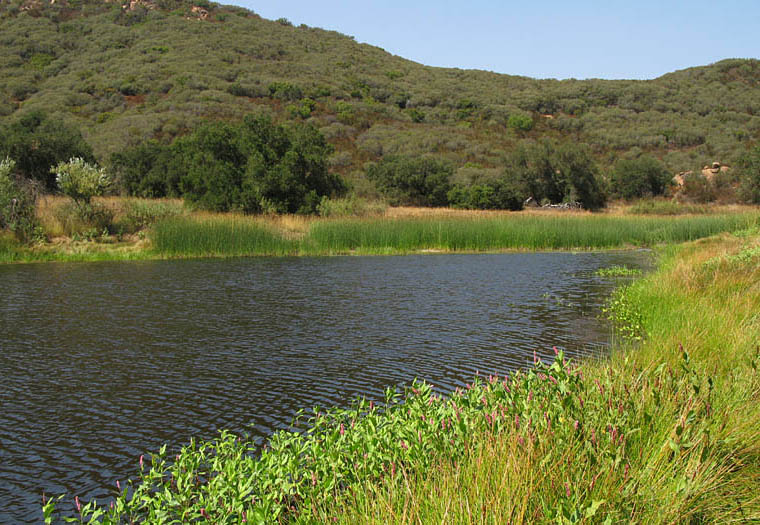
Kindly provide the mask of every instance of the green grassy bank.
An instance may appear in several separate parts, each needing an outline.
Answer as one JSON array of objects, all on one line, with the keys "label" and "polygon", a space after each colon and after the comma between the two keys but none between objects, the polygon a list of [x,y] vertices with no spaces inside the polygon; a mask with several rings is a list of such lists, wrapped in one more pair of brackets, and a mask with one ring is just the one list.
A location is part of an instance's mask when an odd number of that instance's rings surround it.
[{"label": "green grassy bank", "polygon": [[125,260],[200,257],[363,254],[403,254],[428,251],[453,252],[494,252],[512,250],[591,250],[629,248],[688,241],[724,232],[760,225],[760,213],[744,211],[740,213],[686,215],[678,217],[598,214],[540,214],[536,213],[415,217],[380,217],[331,219],[288,216],[280,217],[250,217],[232,214],[178,214],[159,220],[139,236],[96,236],[89,240],[38,244],[21,246],[9,236],[0,237],[0,262]]},{"label": "green grassy bank", "polygon": [[450,252],[466,252],[516,250],[606,249],[688,241],[759,224],[760,214],[705,215],[682,217],[655,217],[588,215],[516,215],[466,218],[378,218],[323,220],[313,221],[303,235],[297,238],[287,238],[270,225],[241,217],[196,219],[183,217],[156,224],[151,235],[153,248],[157,254],[173,257],[192,256],[371,254],[408,253],[430,250]]},{"label": "green grassy bank", "polygon": [[692,523],[758,522],[760,516],[760,316],[760,234],[757,229],[664,248],[660,270],[616,292],[608,309],[624,335],[610,359],[567,364],[560,353],[552,363],[537,362],[532,369],[501,377],[477,378],[473,383],[447,397],[436,396],[427,385],[414,384],[402,394],[391,391],[377,403],[361,399],[348,409],[321,410],[298,424],[304,432],[279,432],[261,449],[248,440],[225,433],[211,442],[192,442],[175,458],[167,459],[164,451],[140,461],[140,478],[120,487],[112,507],[73,500],[73,496],[47,501],[43,510],[51,521],[58,509],[74,509],[83,522],[336,523]]}]

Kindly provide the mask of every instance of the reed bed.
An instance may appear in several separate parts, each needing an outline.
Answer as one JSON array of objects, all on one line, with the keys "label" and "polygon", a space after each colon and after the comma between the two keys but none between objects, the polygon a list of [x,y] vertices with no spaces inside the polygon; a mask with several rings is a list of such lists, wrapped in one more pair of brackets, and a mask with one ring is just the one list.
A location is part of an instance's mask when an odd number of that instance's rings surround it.
[{"label": "reed bed", "polygon": [[613,216],[582,214],[568,215],[511,215],[495,217],[443,219],[354,219],[314,222],[309,232],[306,250],[321,253],[402,253],[425,250],[458,251],[493,251],[513,249],[540,250],[619,248],[629,246],[652,246],[657,244],[688,241],[722,232],[745,228],[758,223],[760,216],[755,213],[668,218]]},{"label": "reed bed", "polygon": [[163,256],[173,257],[184,256],[233,256],[256,255],[284,255],[294,253],[297,247],[297,241],[287,239],[273,227],[253,218],[235,215],[211,216],[196,218],[173,218],[156,223],[152,229],[151,238],[153,249]]}]

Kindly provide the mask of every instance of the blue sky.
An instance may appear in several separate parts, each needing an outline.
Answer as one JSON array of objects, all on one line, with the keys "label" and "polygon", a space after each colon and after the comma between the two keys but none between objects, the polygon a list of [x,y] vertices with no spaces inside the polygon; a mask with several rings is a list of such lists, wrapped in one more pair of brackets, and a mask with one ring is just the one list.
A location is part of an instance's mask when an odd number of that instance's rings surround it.
[{"label": "blue sky", "polygon": [[353,2],[333,0],[220,0],[243,6],[268,19],[287,18],[294,23],[335,30],[355,37],[357,41],[376,45],[389,52],[427,65],[479,69],[542,78],[653,78],[674,70],[711,63],[726,58],[760,58],[760,0],[703,0],[681,1],[662,0],[600,1],[581,0],[521,1],[476,0],[453,2],[442,0]]}]

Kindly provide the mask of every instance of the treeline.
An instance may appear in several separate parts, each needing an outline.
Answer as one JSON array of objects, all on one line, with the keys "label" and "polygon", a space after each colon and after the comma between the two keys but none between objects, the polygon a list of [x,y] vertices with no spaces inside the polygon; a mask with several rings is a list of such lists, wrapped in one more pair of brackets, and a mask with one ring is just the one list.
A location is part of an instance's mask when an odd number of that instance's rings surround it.
[{"label": "treeline", "polygon": [[[620,159],[638,157],[640,150],[660,161],[670,173],[697,171],[715,161],[734,166],[760,138],[760,61],[734,59],[669,74],[651,81],[543,80],[484,72],[426,67],[400,58],[336,32],[266,20],[243,8],[189,0],[147,0],[122,4],[97,0],[58,0],[54,3],[12,0],[0,4],[0,25],[4,55],[0,63],[0,119],[14,119],[34,109],[56,114],[81,129],[99,163],[107,165],[112,155],[155,141],[164,146],[194,131],[208,120],[238,122],[248,114],[269,111],[274,120],[307,123],[318,129],[335,149],[327,159],[329,170],[370,195],[375,187],[368,178],[367,162],[382,163],[390,157],[414,158],[431,156],[450,163],[454,169],[452,184],[468,187],[472,179],[492,179],[504,169],[504,160],[526,140],[587,145],[600,172],[609,174]],[[502,202],[507,186],[489,181],[481,191],[449,201]]]},{"label": "treeline", "polygon": [[[545,138],[519,140],[513,150],[503,155],[497,168],[486,169],[473,163],[458,167],[443,156],[387,155],[363,165],[373,190],[391,205],[521,210],[527,202],[537,204],[575,203],[592,211],[604,206],[609,198],[633,199],[677,193],[680,198],[704,203],[720,196],[760,203],[760,147],[748,152],[730,173],[720,173],[708,180],[700,173],[684,174],[682,186],[676,186],[664,164],[652,155],[635,150],[617,160],[610,170],[601,169],[589,146]],[[359,191],[329,167],[333,148],[318,129],[302,121],[276,123],[269,114],[251,114],[238,122],[208,121],[187,134],[167,143],[152,139],[112,154],[105,163],[109,184],[100,184],[99,191],[139,197],[179,197],[199,209],[253,213],[317,213],[324,199]],[[62,191],[77,201],[77,197],[61,188],[59,165],[76,161],[97,180],[98,173],[92,149],[77,128],[40,112],[33,112],[0,124],[0,160],[7,159],[3,166],[5,181],[0,191],[0,225],[30,239],[36,226],[33,212],[22,211],[20,202],[32,207],[36,193]],[[77,221],[103,231],[112,228],[107,210],[89,202],[70,208]]]},{"label": "treeline", "polygon": [[191,133],[165,146],[154,140],[111,156],[111,168],[123,191],[130,195],[145,197],[181,197],[201,208],[216,211],[241,211],[247,213],[315,213],[322,197],[343,194],[346,189],[343,179],[328,170],[327,160],[332,148],[312,125],[277,125],[267,116],[248,116],[239,124],[216,122],[204,124]]}]

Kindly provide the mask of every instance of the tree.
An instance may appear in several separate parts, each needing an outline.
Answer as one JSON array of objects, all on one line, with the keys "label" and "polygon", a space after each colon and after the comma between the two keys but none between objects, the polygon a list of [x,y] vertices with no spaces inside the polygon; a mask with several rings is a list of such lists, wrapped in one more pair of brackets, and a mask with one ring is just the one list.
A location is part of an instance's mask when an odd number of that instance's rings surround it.
[{"label": "tree", "polygon": [[579,201],[584,208],[595,210],[605,205],[606,198],[599,179],[597,166],[586,147],[569,143],[560,145],[550,140],[537,141],[524,141],[518,144],[516,150],[505,159],[505,178],[514,181],[515,187],[521,188],[526,197],[531,195],[537,202],[546,201],[553,203],[559,203],[565,201]]},{"label": "tree", "polygon": [[741,185],[741,195],[745,201],[756,204],[760,204],[760,145],[744,156],[739,165]]},{"label": "tree", "polygon": [[31,238],[38,223],[35,214],[35,202],[34,193],[29,186],[22,183],[14,176],[15,164],[13,160],[6,158],[0,162],[0,229],[7,229],[14,233],[17,238],[22,241],[27,241]]},{"label": "tree", "polygon": [[523,208],[524,199],[523,190],[513,183],[505,179],[501,179],[491,182],[469,186],[456,186],[447,193],[449,205],[456,208],[473,209],[504,209],[516,211]]},{"label": "tree", "polygon": [[513,181],[525,189],[526,197],[531,195],[536,202],[547,201],[553,203],[561,202],[564,198],[567,190],[565,181],[558,170],[555,159],[555,151],[556,145],[552,141],[546,140],[538,141],[527,140],[519,142],[517,147],[505,160],[505,177]]},{"label": "tree", "polygon": [[168,167],[169,172],[181,172],[179,187],[184,197],[201,208],[217,211],[239,210],[248,213],[272,212],[281,213],[316,213],[321,197],[344,193],[346,187],[340,177],[327,171],[327,160],[333,149],[318,130],[309,124],[298,123],[288,127],[274,124],[267,116],[249,116],[239,125],[220,123],[205,124],[191,135],[177,140],[172,147],[172,158]]},{"label": "tree", "polygon": [[171,163],[172,157],[170,147],[160,144],[155,139],[120,152],[113,153],[110,160],[110,169],[114,176],[115,183],[123,194],[149,198],[174,197],[180,197],[179,180],[179,171],[173,168]]},{"label": "tree", "polygon": [[386,196],[391,204],[398,205],[431,206],[446,206],[448,202],[448,193],[451,189],[450,178],[454,172],[452,165],[447,161],[430,157],[422,157],[414,158],[399,156],[390,156],[385,158],[379,163],[370,165],[367,172],[368,178],[375,183],[379,191]]},{"label": "tree", "polygon": [[92,197],[101,195],[110,187],[111,181],[105,170],[89,163],[81,158],[73,158],[66,162],[61,162],[50,170],[55,176],[57,185],[61,192],[72,199],[81,210],[91,204]]},{"label": "tree", "polygon": [[80,158],[87,162],[95,162],[92,149],[82,136],[79,130],[56,119],[51,118],[38,110],[26,114],[0,131],[0,156],[8,156],[16,162],[16,169],[24,177],[41,182],[45,189],[52,191],[56,188],[55,176],[50,170],[51,166],[75,157]]},{"label": "tree", "polygon": [[634,158],[625,158],[617,161],[611,175],[612,191],[619,196],[625,199],[629,199],[660,195],[664,192],[672,177],[663,164],[655,158],[648,155],[641,155]]},{"label": "tree", "polygon": [[587,148],[569,142],[559,147],[557,153],[557,164],[559,173],[567,180],[568,191],[565,196],[565,200],[580,202],[584,209],[597,210],[605,206],[606,196],[599,181],[598,169]]}]

